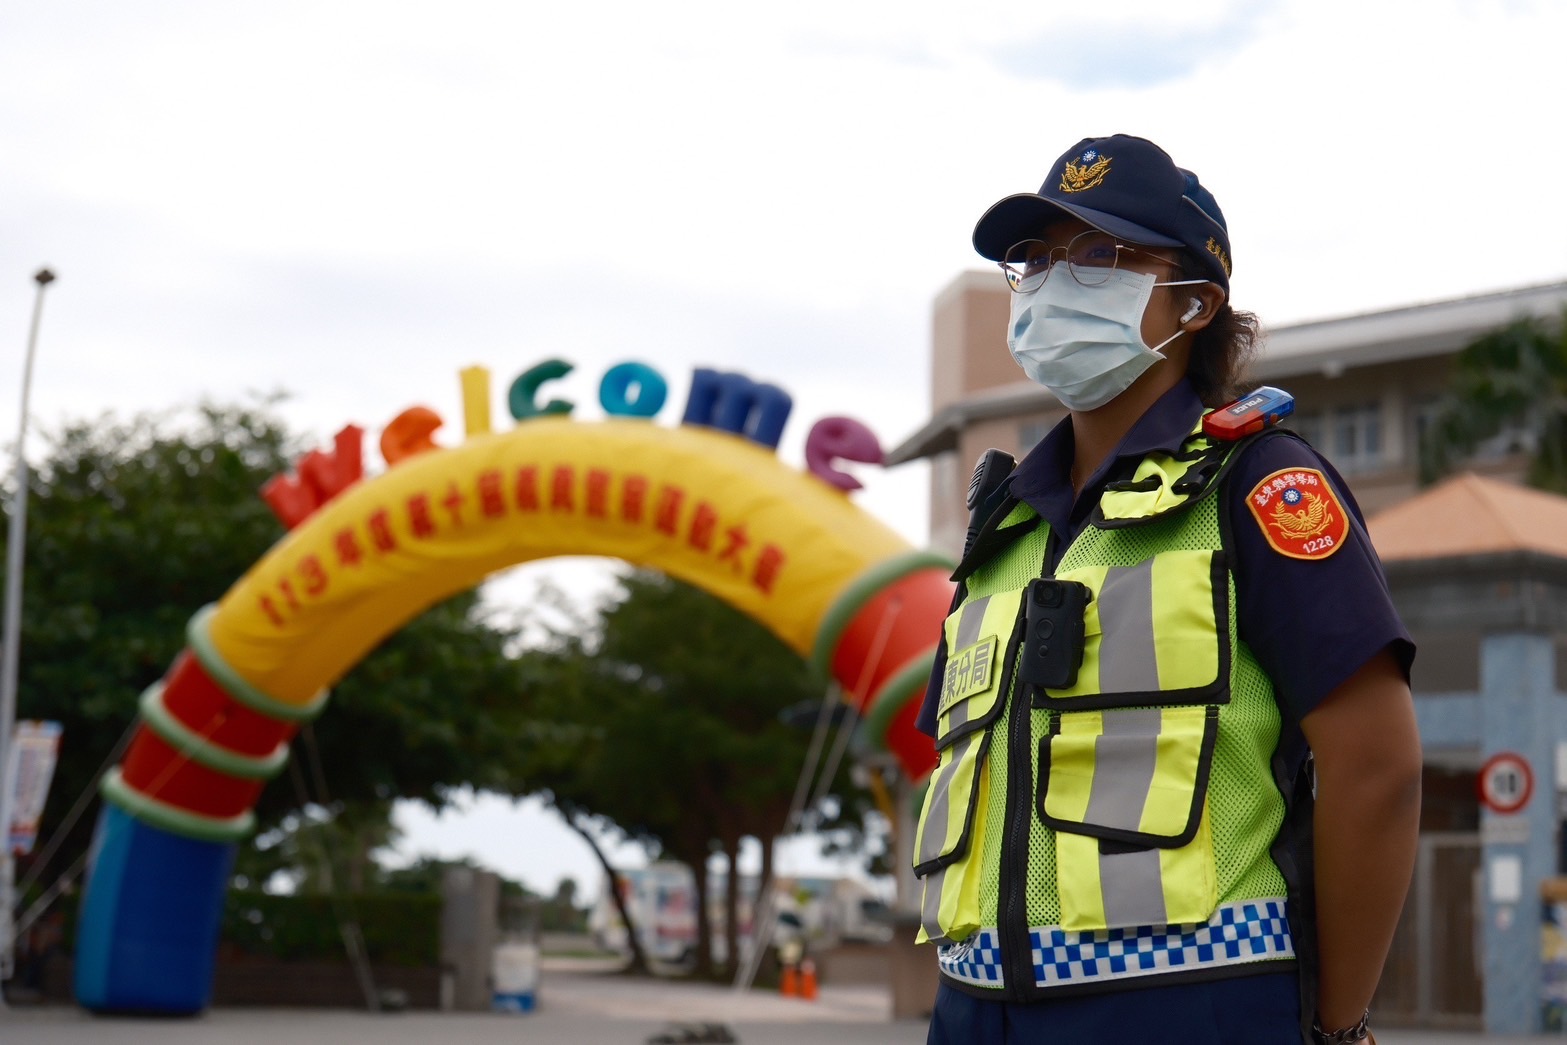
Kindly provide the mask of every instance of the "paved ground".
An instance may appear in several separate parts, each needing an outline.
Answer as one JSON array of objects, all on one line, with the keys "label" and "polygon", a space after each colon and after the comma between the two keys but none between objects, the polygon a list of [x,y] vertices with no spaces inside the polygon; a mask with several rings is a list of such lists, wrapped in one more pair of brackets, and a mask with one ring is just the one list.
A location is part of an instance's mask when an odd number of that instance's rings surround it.
[{"label": "paved ground", "polygon": [[924,1042],[923,1021],[890,1021],[887,992],[873,988],[823,988],[817,1002],[807,1002],[763,992],[738,993],[724,987],[635,980],[584,974],[550,973],[541,986],[538,1010],[526,1015],[428,1013],[374,1014],[346,1011],[219,1009],[195,1019],[136,1020],[96,1017],[68,1007],[18,1008],[0,1014],[0,1044],[18,1045],[275,1045],[279,1042],[322,1042],[336,1045],[409,1045],[438,1042],[442,1045],[639,1045],[674,1022],[716,1021],[725,1024],[742,1045],[773,1045],[848,1042],[881,1045]]},{"label": "paved ground", "polygon": [[[717,1021],[726,1025],[741,1045],[823,1045],[837,1042],[858,1045],[919,1045],[925,1038],[923,1021],[891,1021],[887,991],[872,987],[824,987],[814,1003],[756,991],[739,994],[723,987],[608,977],[587,972],[548,972],[539,993],[540,1008],[528,1015],[411,1013],[375,1014],[348,1011],[219,1009],[194,1019],[131,1019],[94,1017],[72,1007],[18,1008],[0,1013],[0,1045],[276,1045],[280,1042],[327,1043],[331,1045],[531,1045],[640,1045],[675,1021]],[[1518,1038],[1456,1033],[1387,1030],[1378,1034],[1380,1045],[1498,1045],[1531,1042],[1561,1045],[1567,1037]]]}]

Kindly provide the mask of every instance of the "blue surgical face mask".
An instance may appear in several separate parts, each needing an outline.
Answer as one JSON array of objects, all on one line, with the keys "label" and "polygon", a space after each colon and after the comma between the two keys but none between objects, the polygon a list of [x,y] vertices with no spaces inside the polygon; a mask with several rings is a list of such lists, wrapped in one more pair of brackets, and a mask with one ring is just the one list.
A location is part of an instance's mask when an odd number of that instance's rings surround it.
[{"label": "blue surgical face mask", "polygon": [[1104,283],[1088,287],[1076,281],[1062,263],[1055,264],[1038,290],[1012,294],[1008,342],[1014,359],[1031,379],[1049,389],[1071,411],[1089,411],[1110,402],[1162,357],[1159,350],[1186,331],[1180,330],[1156,346],[1146,346],[1141,335],[1142,318],[1154,287],[1208,282],[1200,279],[1160,283],[1150,274],[1122,269],[1111,271]]}]

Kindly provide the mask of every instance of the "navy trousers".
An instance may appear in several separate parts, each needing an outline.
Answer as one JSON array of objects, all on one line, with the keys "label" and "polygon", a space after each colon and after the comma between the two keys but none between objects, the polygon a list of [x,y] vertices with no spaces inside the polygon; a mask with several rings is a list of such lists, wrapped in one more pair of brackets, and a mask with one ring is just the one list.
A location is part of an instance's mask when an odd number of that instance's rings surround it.
[{"label": "navy trousers", "polygon": [[1141,988],[1030,1003],[1010,1003],[980,999],[942,984],[939,988],[926,1045],[1204,1045],[1302,1045],[1297,977],[1291,971],[1180,985]]}]

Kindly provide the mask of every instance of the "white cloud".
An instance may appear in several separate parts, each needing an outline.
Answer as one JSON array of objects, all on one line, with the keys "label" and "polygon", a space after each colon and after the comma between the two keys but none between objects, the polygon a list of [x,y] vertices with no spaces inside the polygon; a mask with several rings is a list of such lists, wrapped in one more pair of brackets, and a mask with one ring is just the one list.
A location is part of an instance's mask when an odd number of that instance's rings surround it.
[{"label": "white cloud", "polygon": [[1002,69],[1019,80],[1055,83],[1074,94],[1126,88],[1153,88],[1188,77],[1199,69],[1225,63],[1249,45],[1279,5],[1276,1],[1232,0],[1201,5],[1134,4],[1087,10],[1073,8],[1058,12],[1058,17],[1033,33],[996,43],[991,52]]}]

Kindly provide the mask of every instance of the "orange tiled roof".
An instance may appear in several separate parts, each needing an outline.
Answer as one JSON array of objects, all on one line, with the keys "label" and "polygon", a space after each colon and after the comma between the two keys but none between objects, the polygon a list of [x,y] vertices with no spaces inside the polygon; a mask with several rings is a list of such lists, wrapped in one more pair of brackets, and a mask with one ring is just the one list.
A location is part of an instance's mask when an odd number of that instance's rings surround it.
[{"label": "orange tiled roof", "polygon": [[1530,551],[1567,558],[1567,498],[1466,472],[1447,480],[1413,498],[1382,511],[1367,521],[1373,543],[1384,562],[1451,557],[1513,551]]}]

